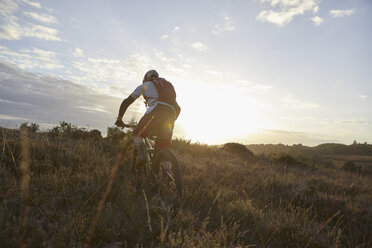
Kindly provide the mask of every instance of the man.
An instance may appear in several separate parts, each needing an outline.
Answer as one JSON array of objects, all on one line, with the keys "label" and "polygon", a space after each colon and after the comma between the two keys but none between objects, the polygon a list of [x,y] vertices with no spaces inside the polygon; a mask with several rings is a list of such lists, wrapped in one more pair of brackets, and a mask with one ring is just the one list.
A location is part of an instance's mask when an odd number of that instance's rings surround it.
[{"label": "man", "polygon": [[155,150],[158,150],[169,147],[171,142],[173,131],[175,121],[180,113],[180,108],[176,100],[176,94],[172,84],[163,78],[160,78],[158,73],[154,70],[150,70],[145,74],[142,85],[138,86],[129,97],[123,100],[120,107],[118,116],[115,125],[124,127],[124,124],[122,120],[124,114],[128,107],[138,98],[142,95],[145,98],[147,110],[144,116],[140,120],[134,131],[135,138],[134,139],[139,155],[136,162],[137,166],[145,160],[145,150],[144,138],[150,135],[150,133],[157,136],[157,141],[155,146]]}]

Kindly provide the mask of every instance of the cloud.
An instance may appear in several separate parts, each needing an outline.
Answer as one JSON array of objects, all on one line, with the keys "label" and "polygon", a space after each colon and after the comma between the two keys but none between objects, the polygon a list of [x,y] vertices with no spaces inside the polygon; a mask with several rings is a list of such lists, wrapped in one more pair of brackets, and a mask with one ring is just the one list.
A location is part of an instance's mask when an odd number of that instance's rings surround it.
[{"label": "cloud", "polygon": [[46,14],[40,14],[33,12],[23,12],[23,14],[32,18],[40,22],[42,22],[48,24],[52,24],[57,22],[57,19],[53,16]]},{"label": "cloud", "polygon": [[31,37],[48,40],[57,41],[61,41],[61,39],[57,36],[58,32],[56,29],[51,28],[40,25],[30,24],[26,25],[28,26],[22,28],[23,33],[22,34],[23,37]]},{"label": "cloud", "polygon": [[269,90],[273,89],[273,86],[271,85],[257,84],[253,86],[254,89],[261,90]]},{"label": "cloud", "polygon": [[162,40],[168,39],[170,37],[166,34],[163,34],[161,37]]},{"label": "cloud", "polygon": [[[108,81],[112,85],[120,85],[125,84],[131,88],[135,87],[134,83],[138,82],[142,79],[144,72],[151,68],[156,64],[147,54],[136,53],[123,60],[114,58],[90,57],[86,55],[81,57],[75,57],[78,59],[71,63],[73,69],[77,70],[69,78],[80,83],[89,84],[102,84],[107,85]],[[110,94],[119,94],[119,92],[110,90]]]},{"label": "cloud", "polygon": [[[205,72],[208,76],[209,75],[219,77],[227,76],[226,75],[226,73],[220,71],[208,70]],[[229,73],[228,75],[230,75]]]},{"label": "cloud", "polygon": [[49,69],[54,69],[63,68],[63,65],[59,61],[55,52],[51,51],[44,50],[36,48],[20,50],[18,51],[11,50],[5,47],[0,46],[0,59],[2,60],[9,61],[18,65],[24,69],[32,69],[36,68]]},{"label": "cloud", "polygon": [[324,21],[324,19],[318,16],[315,16],[311,19],[315,25],[318,26]]},{"label": "cloud", "polygon": [[246,80],[235,80],[235,86],[239,88],[243,91],[244,90],[252,93],[260,91],[268,91],[274,88],[274,86],[266,84],[257,83]]},{"label": "cloud", "polygon": [[19,40],[22,36],[22,30],[19,24],[14,22],[10,22],[1,26],[0,27],[0,39],[15,40]]},{"label": "cloud", "polygon": [[200,42],[195,42],[190,45],[193,49],[194,49],[198,51],[203,51],[207,50],[207,46],[204,44]]},{"label": "cloud", "polygon": [[0,61],[0,97],[1,101],[0,108],[0,122],[5,124],[10,120],[20,120],[18,124],[24,120],[29,120],[34,122],[55,124],[61,121],[66,121],[77,125],[84,126],[88,124],[93,128],[97,128],[105,132],[106,126],[112,126],[116,113],[122,100],[96,91],[90,87],[85,86],[66,80],[59,79],[54,77],[32,73],[22,69],[9,63]]},{"label": "cloud", "polygon": [[292,95],[285,96],[287,97],[282,98],[282,100],[284,107],[289,107],[297,109],[315,108],[319,108],[320,107],[319,104],[311,102],[305,102],[301,100],[297,99]]},{"label": "cloud", "polygon": [[270,22],[275,24],[279,26],[283,26],[289,23],[293,20],[295,16],[302,15],[306,13],[311,11],[314,13],[318,12],[319,8],[317,1],[313,0],[261,0],[262,3],[270,3],[271,8],[275,8],[273,9],[261,11],[256,18],[258,20],[262,22]]},{"label": "cloud", "polygon": [[320,6],[315,6],[313,10],[313,14],[319,13],[318,12],[320,8],[318,7]]},{"label": "cloud", "polygon": [[30,120],[28,119],[27,119],[20,117],[10,115],[6,115],[0,114],[0,120]]},{"label": "cloud", "polygon": [[22,26],[15,22],[10,22],[6,24],[5,24],[0,27],[0,39],[15,40],[19,40],[25,37],[30,37],[48,40],[55,41],[61,41],[61,40],[58,36],[58,31],[55,29],[47,27],[40,25],[36,25],[31,23],[25,24],[27,25]]},{"label": "cloud", "polygon": [[169,63],[175,61],[176,59],[172,57],[167,56],[161,51],[157,49],[154,49],[153,52],[156,57],[162,61],[166,63]]},{"label": "cloud", "polygon": [[73,56],[78,57],[83,57],[84,55],[83,51],[80,49],[79,48],[75,48],[74,53],[73,51]]},{"label": "cloud", "polygon": [[[15,1],[9,0],[4,0],[0,2],[0,21],[3,23],[0,27],[0,39],[15,40],[19,40],[26,37],[31,37],[41,39],[57,41],[61,40],[58,36],[58,30],[48,27],[21,20],[15,14],[20,6]],[[52,22],[57,20],[53,17],[46,14],[39,14],[32,12],[25,12],[25,15],[31,16],[34,19],[44,22]],[[26,1],[22,1],[35,7],[41,5],[34,2]]]},{"label": "cloud", "polygon": [[[0,15],[3,17],[8,17],[12,15],[18,8],[18,4],[15,2],[11,0],[4,0],[0,1]],[[12,19],[14,19],[13,17]]]},{"label": "cloud", "polygon": [[216,24],[213,29],[212,32],[213,34],[217,35],[224,31],[231,31],[235,29],[235,27],[232,23],[231,19],[230,18],[226,16],[225,18],[224,16],[224,23],[222,24]]},{"label": "cloud", "polygon": [[0,38],[7,39],[8,36],[10,40],[11,39],[13,38],[13,39],[17,38],[21,35],[19,31],[18,33],[19,26],[17,22],[18,18],[12,14],[17,11],[18,7],[19,7],[17,3],[11,0],[2,0],[4,1],[0,1],[0,19],[3,24],[0,27]]},{"label": "cloud", "polygon": [[338,140],[329,136],[320,135],[312,133],[304,132],[293,131],[270,129],[262,129],[256,133],[249,136],[245,138],[241,138],[241,142],[248,143],[271,144],[277,144],[282,143],[290,145],[297,144],[303,144],[313,146],[318,145],[322,143],[330,143],[339,142]]},{"label": "cloud", "polygon": [[365,95],[358,95],[358,97],[362,99],[365,99],[369,96]]},{"label": "cloud", "polygon": [[[157,49],[147,49],[133,54],[124,59],[99,57],[91,57],[87,54],[81,57],[75,57],[75,61],[72,61],[70,70],[71,72],[69,79],[85,84],[120,86],[125,85],[125,88],[133,90],[142,79],[145,72],[151,69],[156,68],[162,75],[173,76],[177,76],[184,75],[185,71],[185,63],[191,63],[188,58],[180,56],[176,52],[172,55]],[[109,93],[115,95],[122,95],[124,91],[119,91],[112,87],[110,87]]]},{"label": "cloud", "polygon": [[359,125],[362,124],[368,124],[368,122],[359,120],[358,121],[356,120],[345,120],[340,123],[347,124]]},{"label": "cloud", "polygon": [[31,6],[36,8],[41,9],[41,4],[39,2],[35,2],[27,0],[23,0],[21,1]]},{"label": "cloud", "polygon": [[329,13],[332,17],[338,18],[346,16],[350,16],[354,14],[354,10],[350,9],[344,10],[336,9],[332,9],[334,10],[330,10]]}]

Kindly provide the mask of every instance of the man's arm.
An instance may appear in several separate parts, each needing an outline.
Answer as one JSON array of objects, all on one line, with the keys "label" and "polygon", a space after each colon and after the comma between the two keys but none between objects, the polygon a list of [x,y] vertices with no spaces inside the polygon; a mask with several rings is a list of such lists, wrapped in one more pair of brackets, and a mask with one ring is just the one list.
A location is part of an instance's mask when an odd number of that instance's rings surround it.
[{"label": "man's arm", "polygon": [[119,113],[117,119],[115,123],[115,125],[120,127],[124,127],[124,124],[122,120],[123,116],[127,109],[136,99],[131,94],[128,98],[124,99],[120,106]]},{"label": "man's arm", "polygon": [[139,96],[143,94],[143,84],[136,88],[130,96],[123,100],[120,107],[119,112],[117,119],[117,120],[115,123],[115,125],[120,126],[124,126],[122,119],[127,109]]},{"label": "man's arm", "polygon": [[122,118],[125,113],[127,109],[136,99],[131,95],[127,98],[122,101],[119,111],[118,118],[122,119]]}]

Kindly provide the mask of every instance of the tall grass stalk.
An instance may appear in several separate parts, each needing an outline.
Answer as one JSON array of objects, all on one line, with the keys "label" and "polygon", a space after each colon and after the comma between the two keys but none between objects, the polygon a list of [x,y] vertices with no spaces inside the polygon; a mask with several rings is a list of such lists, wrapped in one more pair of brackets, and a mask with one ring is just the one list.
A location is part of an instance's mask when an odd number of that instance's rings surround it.
[{"label": "tall grass stalk", "polygon": [[85,247],[88,248],[93,238],[96,226],[101,215],[107,198],[112,188],[112,185],[117,173],[119,166],[119,165],[122,160],[122,155],[119,153],[112,168],[110,173],[109,178],[106,189],[97,207],[97,212],[95,217],[91,225],[90,231],[86,242]]},{"label": "tall grass stalk", "polygon": [[19,239],[20,243],[20,247],[26,247],[27,237],[26,233],[27,227],[28,218],[30,207],[29,208],[30,202],[30,196],[29,192],[31,175],[30,174],[30,148],[29,131],[27,127],[21,129],[22,156],[21,167],[21,207],[20,222],[19,231],[20,237]]},{"label": "tall grass stalk", "polygon": [[326,227],[328,223],[338,215],[339,215],[341,211],[338,211],[330,217],[325,223],[320,226],[316,232],[309,240],[306,246],[307,247],[305,248],[310,247],[310,246],[314,238],[318,235],[320,231]]},{"label": "tall grass stalk", "polygon": [[151,235],[151,239],[153,239],[153,232],[151,224],[151,219],[150,215],[149,206],[147,198],[145,191],[146,190],[142,190],[145,202],[146,207],[147,219],[147,224]]}]

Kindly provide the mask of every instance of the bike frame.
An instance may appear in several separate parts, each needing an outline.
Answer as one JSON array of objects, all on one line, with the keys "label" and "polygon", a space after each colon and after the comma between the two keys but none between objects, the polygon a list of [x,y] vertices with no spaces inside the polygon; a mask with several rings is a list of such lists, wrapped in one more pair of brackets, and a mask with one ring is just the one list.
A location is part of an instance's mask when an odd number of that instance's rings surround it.
[{"label": "bike frame", "polygon": [[149,139],[149,138],[145,137],[144,140],[146,148],[145,150],[146,154],[146,174],[147,176],[151,175],[152,171],[152,159],[154,154],[154,148],[153,148]]},{"label": "bike frame", "polygon": [[[155,148],[154,149],[149,138],[147,137],[144,138],[145,148],[146,163],[145,165],[146,171],[146,175],[149,176],[152,174],[153,174],[153,169],[152,165],[153,161]],[[136,126],[124,124],[125,125],[121,127],[123,128],[127,128],[134,129]],[[156,139],[155,135],[154,137],[154,141]]]},{"label": "bike frame", "polygon": [[[151,143],[152,139],[156,142],[156,137],[154,136],[150,138],[146,137],[145,136],[144,141],[145,149],[144,149],[146,161],[145,162],[145,168],[146,172],[145,173],[147,177],[153,177],[156,182],[154,183],[159,183],[159,180],[158,176],[155,172],[153,167],[157,156],[170,156],[171,163],[170,161],[164,161],[163,160],[164,164],[159,162],[162,169],[163,173],[166,173],[168,178],[174,182],[179,195],[182,196],[182,191],[183,185],[182,175],[177,159],[174,154],[170,149],[167,149],[156,151],[155,150]],[[124,124],[120,127],[134,129],[136,126]],[[138,172],[136,169],[137,177],[137,184],[138,182]],[[173,161],[175,163],[173,166]],[[170,171],[172,169],[173,173]],[[163,176],[162,179],[163,181]]]}]

